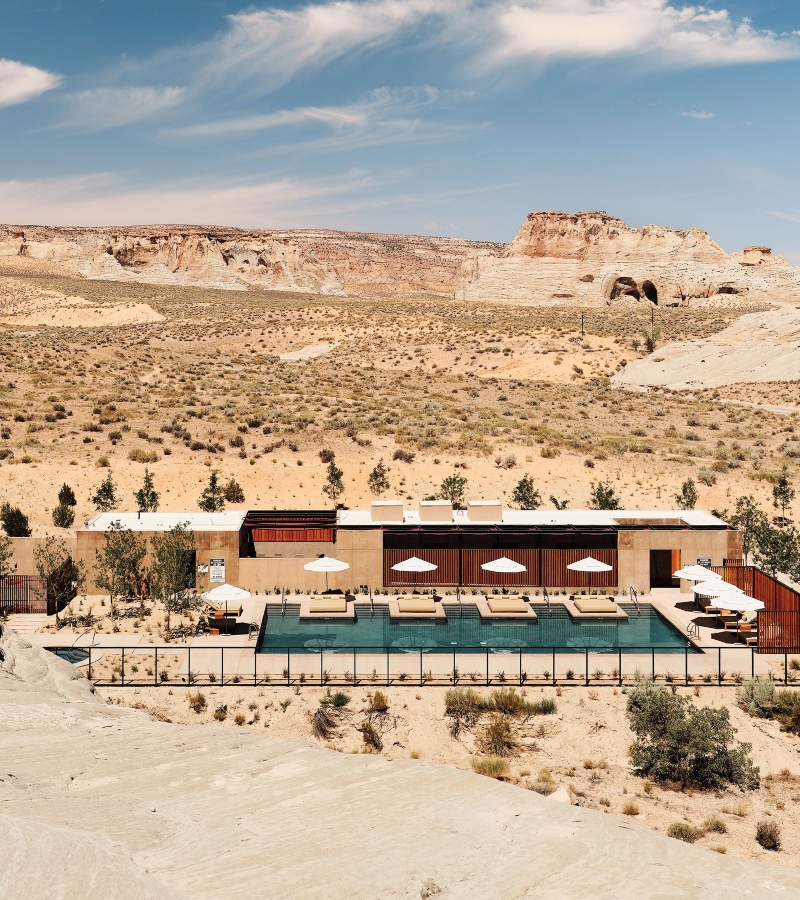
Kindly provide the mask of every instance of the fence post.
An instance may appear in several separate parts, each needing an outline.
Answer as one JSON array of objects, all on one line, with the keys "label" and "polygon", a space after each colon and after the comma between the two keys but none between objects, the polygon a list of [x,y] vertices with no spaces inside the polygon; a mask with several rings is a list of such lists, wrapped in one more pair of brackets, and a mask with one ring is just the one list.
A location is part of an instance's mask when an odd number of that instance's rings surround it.
[{"label": "fence post", "polygon": [[556,653],[555,648],[552,648],[552,681],[553,685],[557,685],[556,670]]},{"label": "fence post", "polygon": [[721,648],[718,648],[718,686],[721,686],[722,681],[721,658]]},{"label": "fence post", "polygon": [[621,647],[618,647],[618,666],[619,682],[619,686],[622,686],[623,681],[622,662],[622,651]]},{"label": "fence post", "polygon": [[454,645],[453,652],[453,662],[452,675],[452,679],[454,686],[457,682],[456,673],[456,649]]},{"label": "fence post", "polygon": [[486,685],[488,686],[490,682],[489,679],[489,650],[487,646],[486,651]]},{"label": "fence post", "polygon": [[125,650],[124,645],[121,649],[121,682],[124,687],[125,681]]},{"label": "fence post", "polygon": [[221,674],[220,681],[221,685],[224,685],[224,647],[220,647],[221,653]]},{"label": "fence post", "polygon": [[158,648],[157,645],[154,649],[154,685],[158,686]]},{"label": "fence post", "polygon": [[522,649],[520,646],[519,651],[519,683],[521,687],[523,683],[522,670]]},{"label": "fence post", "polygon": [[755,653],[754,648],[750,647],[751,653],[751,679],[754,678],[754,661]]},{"label": "fence post", "polygon": [[290,658],[291,648],[287,646],[287,686],[291,685],[290,684]]},{"label": "fence post", "polygon": [[91,681],[91,672],[92,658],[91,660],[92,647],[90,643],[88,651],[89,654],[88,659],[88,680]]},{"label": "fence post", "polygon": [[256,686],[258,682],[257,677],[257,662],[258,654],[257,649],[254,649],[253,660],[254,658],[253,681],[254,686]]},{"label": "fence post", "polygon": [[788,686],[788,653],[785,653],[784,656],[785,657],[784,664],[784,684]]},{"label": "fence post", "polygon": [[187,645],[187,682],[190,686],[193,682],[192,676],[191,661],[191,645]]},{"label": "fence post", "polygon": [[320,648],[320,684],[322,687],[324,680],[324,662],[323,664],[324,650],[322,646]]},{"label": "fence post", "polygon": [[655,681],[655,648],[651,646],[651,654],[652,658],[651,661],[651,676],[653,681]]},{"label": "fence post", "polygon": [[353,649],[353,685],[356,686],[358,685],[356,666],[357,668],[357,649],[355,646]]},{"label": "fence post", "polygon": [[588,645],[585,649],[585,685],[588,686],[589,682],[589,672],[588,649]]},{"label": "fence post", "polygon": [[386,650],[387,666],[387,687],[390,683],[390,650],[387,646]]},{"label": "fence post", "polygon": [[422,648],[420,648],[419,653],[419,660],[420,682],[420,686],[422,686],[424,682],[423,681],[423,659]]},{"label": "fence post", "polygon": [[688,685],[688,643],[685,647],[685,685]]}]

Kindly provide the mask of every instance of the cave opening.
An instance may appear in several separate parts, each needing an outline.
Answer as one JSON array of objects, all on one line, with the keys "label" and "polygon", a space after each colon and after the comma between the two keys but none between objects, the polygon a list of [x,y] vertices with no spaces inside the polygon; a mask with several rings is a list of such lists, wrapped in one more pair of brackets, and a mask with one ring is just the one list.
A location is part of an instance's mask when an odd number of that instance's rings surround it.
[{"label": "cave opening", "polygon": [[647,280],[642,283],[642,291],[647,299],[655,305],[658,305],[658,293],[656,287],[652,281]]}]

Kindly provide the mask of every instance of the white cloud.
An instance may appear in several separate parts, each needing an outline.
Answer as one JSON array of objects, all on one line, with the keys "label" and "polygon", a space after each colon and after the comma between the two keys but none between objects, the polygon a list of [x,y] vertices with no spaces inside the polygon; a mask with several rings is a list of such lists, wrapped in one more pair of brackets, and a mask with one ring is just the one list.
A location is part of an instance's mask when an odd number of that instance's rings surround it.
[{"label": "white cloud", "polygon": [[0,62],[0,106],[6,106],[25,102],[34,98],[45,92],[56,88],[62,81],[61,76],[46,71],[20,62],[2,58]]},{"label": "white cloud", "polygon": [[68,111],[64,124],[72,126],[83,126],[98,130],[123,126],[152,118],[183,103],[187,90],[182,87],[146,87],[124,86],[119,88],[106,87],[84,91],[66,96]]},{"label": "white cloud", "polygon": [[776,211],[769,211],[768,213],[770,216],[794,223],[800,224],[800,214],[796,214]]},{"label": "white cloud", "polygon": [[698,120],[708,120],[716,117],[715,113],[707,111],[684,111],[680,113],[681,116]]}]

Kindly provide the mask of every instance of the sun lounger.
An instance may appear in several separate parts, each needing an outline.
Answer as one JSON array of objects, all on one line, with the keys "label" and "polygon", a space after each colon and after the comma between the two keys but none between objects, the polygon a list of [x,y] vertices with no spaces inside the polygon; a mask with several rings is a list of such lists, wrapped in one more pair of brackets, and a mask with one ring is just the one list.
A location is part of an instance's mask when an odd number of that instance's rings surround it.
[{"label": "sun lounger", "polygon": [[747,646],[757,646],[758,642],[758,638],[757,635],[750,635],[744,637],[744,641]]},{"label": "sun lounger", "polygon": [[487,600],[488,606],[492,613],[520,613],[525,614],[529,612],[530,608],[527,603],[518,597],[510,597],[504,596],[500,597],[490,596]]},{"label": "sun lounger", "polygon": [[206,600],[207,606],[210,613],[220,613],[231,616],[241,616],[243,611],[241,603],[220,601],[212,600]]},{"label": "sun lounger", "polygon": [[333,597],[325,597],[311,596],[309,603],[309,612],[318,614],[333,613],[342,613],[347,612],[347,601],[345,595]]},{"label": "sun lounger", "polygon": [[432,598],[423,596],[402,596],[398,598],[398,608],[400,613],[436,613],[436,606],[435,602]]},{"label": "sun lounger", "polygon": [[605,613],[616,614],[618,610],[617,605],[608,599],[591,597],[577,597],[574,602],[575,606],[580,612],[587,613]]}]

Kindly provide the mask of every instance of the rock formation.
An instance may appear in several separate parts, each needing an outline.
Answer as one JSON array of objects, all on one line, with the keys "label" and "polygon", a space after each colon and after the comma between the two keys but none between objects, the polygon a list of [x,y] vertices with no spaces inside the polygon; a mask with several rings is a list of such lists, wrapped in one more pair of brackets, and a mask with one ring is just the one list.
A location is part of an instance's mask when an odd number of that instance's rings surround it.
[{"label": "rock formation", "polygon": [[329,295],[357,294],[376,290],[425,291],[452,294],[464,256],[474,250],[501,251],[501,245],[452,239],[320,231],[242,231],[231,229],[177,226],[100,229],[0,226],[0,256],[10,260],[26,258],[58,265],[60,271],[92,279],[129,280],[146,283],[189,285],[245,290],[251,287]]},{"label": "rock formation", "polygon": [[678,897],[729,898],[800,895],[800,875],[795,869],[708,852],[613,816],[552,801],[527,790],[433,762],[338,753],[292,739],[272,739],[253,730],[211,725],[185,726],[156,721],[143,712],[104,704],[68,664],[8,631],[0,636],[0,841],[2,845],[0,900],[101,897],[123,900],[174,900],[178,898],[283,897],[367,898],[386,897],[486,897],[609,898]]},{"label": "rock formation", "polygon": [[664,306],[679,306],[739,295],[752,302],[767,300],[800,298],[800,268],[790,266],[765,247],[747,247],[742,253],[729,255],[701,229],[682,231],[652,225],[636,229],[603,212],[578,213],[532,212],[505,252],[472,251],[464,260],[457,297],[466,300],[497,300],[517,303],[602,305],[617,302],[647,302]]}]

